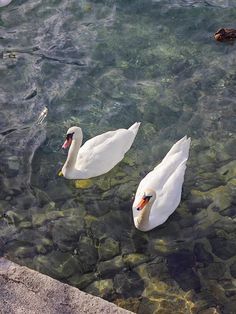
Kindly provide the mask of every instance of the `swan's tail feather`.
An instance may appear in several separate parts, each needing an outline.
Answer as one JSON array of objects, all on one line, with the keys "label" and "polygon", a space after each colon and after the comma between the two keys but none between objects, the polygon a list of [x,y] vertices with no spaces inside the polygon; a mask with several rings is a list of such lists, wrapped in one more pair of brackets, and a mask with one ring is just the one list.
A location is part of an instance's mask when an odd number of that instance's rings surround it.
[{"label": "swan's tail feather", "polygon": [[128,129],[134,133],[134,135],[135,137],[137,133],[140,125],[142,123],[140,122],[136,122]]},{"label": "swan's tail feather", "polygon": [[127,138],[126,144],[127,144],[125,148],[125,152],[127,152],[130,148],[131,147],[136,136],[140,125],[141,123],[139,122],[135,122],[128,130],[132,132],[133,133],[129,133],[129,138]]},{"label": "swan's tail feather", "polygon": [[173,155],[178,152],[182,152],[188,159],[190,145],[191,141],[191,138],[187,138],[186,134],[185,136],[178,141],[172,146],[170,150],[165,157],[166,158],[170,156],[171,155]]}]

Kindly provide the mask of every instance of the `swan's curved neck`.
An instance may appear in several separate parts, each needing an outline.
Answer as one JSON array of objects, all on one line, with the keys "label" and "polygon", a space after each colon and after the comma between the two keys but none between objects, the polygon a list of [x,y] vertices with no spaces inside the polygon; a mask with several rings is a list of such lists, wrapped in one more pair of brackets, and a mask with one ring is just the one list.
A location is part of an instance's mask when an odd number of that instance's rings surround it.
[{"label": "swan's curved neck", "polygon": [[81,136],[78,138],[74,140],[73,139],[69,149],[67,159],[63,167],[64,168],[68,171],[69,170],[71,170],[75,168],[75,164],[76,162],[79,149],[82,143],[82,133]]},{"label": "swan's curved neck", "polygon": [[141,211],[137,218],[136,219],[136,226],[139,230],[144,231],[148,229],[149,223],[149,218],[152,205],[152,203],[148,203]]}]

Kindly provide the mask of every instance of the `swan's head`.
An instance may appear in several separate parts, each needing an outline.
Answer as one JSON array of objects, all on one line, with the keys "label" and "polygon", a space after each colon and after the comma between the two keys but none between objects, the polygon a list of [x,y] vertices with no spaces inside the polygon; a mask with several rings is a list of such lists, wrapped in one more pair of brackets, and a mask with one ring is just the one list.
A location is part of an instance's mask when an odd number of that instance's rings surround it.
[{"label": "swan's head", "polygon": [[72,141],[73,140],[74,140],[78,139],[82,137],[82,133],[81,128],[74,126],[69,128],[66,135],[66,139],[62,147],[62,148],[66,149],[67,148],[71,145]]},{"label": "swan's head", "polygon": [[136,208],[136,210],[141,211],[147,204],[152,205],[154,202],[156,198],[156,192],[154,190],[150,189],[146,189],[144,192],[144,193],[141,199],[137,205]]}]

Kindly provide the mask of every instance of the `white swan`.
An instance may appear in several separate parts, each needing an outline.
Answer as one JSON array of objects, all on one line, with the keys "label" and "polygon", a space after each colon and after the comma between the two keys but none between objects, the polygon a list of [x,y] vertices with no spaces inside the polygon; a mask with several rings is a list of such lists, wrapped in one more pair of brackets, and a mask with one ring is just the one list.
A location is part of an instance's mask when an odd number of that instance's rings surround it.
[{"label": "white swan", "polygon": [[140,183],[138,187],[133,205],[133,216],[135,227],[142,231],[148,231],[164,223],[175,210],[180,203],[182,188],[186,166],[186,163],[188,158],[191,139],[185,136],[172,146],[172,147],[160,164],[156,166],[153,170],[146,175]]},{"label": "white swan", "polygon": [[0,7],[2,7],[6,6],[11,3],[12,0],[0,0]]},{"label": "white swan", "polygon": [[62,147],[65,148],[70,147],[66,161],[61,171],[63,176],[68,179],[87,179],[101,175],[109,171],[118,163],[122,160],[125,154],[130,148],[135,138],[141,123],[136,122],[128,129],[119,129],[114,131],[110,131],[97,136],[89,140],[81,147],[83,137],[81,128],[77,127],[71,127],[67,132],[66,140]]}]

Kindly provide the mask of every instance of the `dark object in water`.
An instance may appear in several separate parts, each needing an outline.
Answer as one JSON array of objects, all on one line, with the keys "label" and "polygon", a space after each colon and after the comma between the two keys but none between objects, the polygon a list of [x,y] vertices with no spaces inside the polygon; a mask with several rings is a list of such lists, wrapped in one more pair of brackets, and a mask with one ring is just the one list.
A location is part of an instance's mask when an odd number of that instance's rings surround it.
[{"label": "dark object in water", "polygon": [[220,29],[214,34],[215,40],[220,41],[231,41],[236,39],[236,29],[232,29],[222,28]]}]

